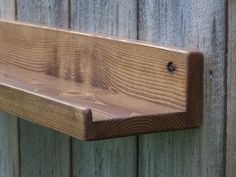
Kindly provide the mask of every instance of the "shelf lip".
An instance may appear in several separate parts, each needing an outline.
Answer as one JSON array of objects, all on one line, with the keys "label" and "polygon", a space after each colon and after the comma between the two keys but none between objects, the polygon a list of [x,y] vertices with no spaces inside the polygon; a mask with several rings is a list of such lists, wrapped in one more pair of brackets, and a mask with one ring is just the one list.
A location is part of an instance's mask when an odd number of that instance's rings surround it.
[{"label": "shelf lip", "polygon": [[[131,41],[98,36],[45,27],[41,27],[13,22],[6,22],[0,21],[0,110],[7,112],[40,125],[48,127],[82,140],[94,140],[125,136],[164,131],[193,128],[201,125],[202,120],[203,94],[202,96],[203,58],[202,53],[162,47]],[[173,68],[168,68],[171,62]]]},{"label": "shelf lip", "polygon": [[152,115],[148,115],[123,119],[109,120],[105,120],[93,122],[88,129],[87,140],[88,141],[100,139],[103,139],[119,137],[137,135],[147,133],[153,133],[157,132],[170,131],[182,129],[195,128],[199,127],[201,125],[187,125],[186,118],[186,112],[177,112],[173,113],[160,114]]},{"label": "shelf lip", "polygon": [[[84,140],[90,140],[101,139],[119,136],[125,136],[135,134],[131,130],[136,128],[138,125],[143,124],[139,130],[136,130],[136,133],[149,132],[151,128],[155,131],[167,129],[164,125],[161,129],[158,125],[155,130],[151,125],[148,130],[144,125],[152,122],[155,126],[155,122],[159,122],[159,119],[164,117],[168,119],[169,114],[182,114],[186,112],[184,110],[164,106],[171,112],[165,112],[161,109],[159,114],[153,110],[152,114],[148,112],[145,114],[135,115],[131,116],[129,113],[123,113],[123,117],[119,117],[101,118],[94,120],[92,113],[93,108],[89,107],[84,107],[69,101],[70,97],[66,98],[60,97],[56,89],[50,95],[46,92],[44,86],[49,80],[54,86],[56,82],[65,83],[62,85],[67,85],[71,82],[54,77],[36,73],[4,64],[0,63],[0,110],[5,111],[29,121],[51,128],[55,129],[63,133],[66,133],[74,137]],[[170,129],[173,125],[173,129],[182,128],[185,126],[182,117],[179,117],[177,123],[168,125],[168,121],[164,121]],[[129,132],[128,133],[113,131],[115,133],[107,134],[105,132],[118,129],[122,124],[126,124],[123,128],[128,125]],[[76,83],[70,83],[73,84],[67,88],[77,87],[80,91],[80,84]],[[142,103],[153,105],[153,103],[149,103],[140,99]],[[124,96],[130,99],[139,100],[128,96]],[[102,128],[97,128],[105,125],[106,131]],[[33,78],[39,78],[35,83]],[[11,73],[6,73],[7,71],[11,71]],[[23,71],[25,74],[20,75]],[[96,91],[101,89],[95,88]],[[109,91],[105,91],[103,92],[110,93]],[[119,104],[117,108],[120,109]],[[68,111],[66,113],[62,111]]]}]

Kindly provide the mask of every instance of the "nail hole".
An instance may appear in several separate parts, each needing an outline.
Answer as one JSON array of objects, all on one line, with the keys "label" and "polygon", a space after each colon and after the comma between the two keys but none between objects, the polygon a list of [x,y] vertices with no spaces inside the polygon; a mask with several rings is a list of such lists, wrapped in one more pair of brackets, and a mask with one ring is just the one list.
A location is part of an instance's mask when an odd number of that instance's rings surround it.
[{"label": "nail hole", "polygon": [[213,80],[214,76],[213,75],[213,71],[211,69],[209,72],[210,77],[209,75],[209,80]]},{"label": "nail hole", "polygon": [[174,63],[173,62],[169,62],[167,65],[167,69],[170,73],[174,73],[175,70],[176,72],[176,67]]}]

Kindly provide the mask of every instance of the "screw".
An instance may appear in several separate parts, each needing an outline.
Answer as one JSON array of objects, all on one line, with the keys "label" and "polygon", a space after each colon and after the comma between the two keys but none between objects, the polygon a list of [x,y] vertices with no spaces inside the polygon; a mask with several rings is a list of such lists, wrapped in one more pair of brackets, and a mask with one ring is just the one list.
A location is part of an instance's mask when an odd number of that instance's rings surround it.
[{"label": "screw", "polygon": [[173,62],[169,62],[167,65],[167,69],[169,72],[169,73],[173,74],[174,72],[175,70],[176,72],[176,67],[174,63]]}]

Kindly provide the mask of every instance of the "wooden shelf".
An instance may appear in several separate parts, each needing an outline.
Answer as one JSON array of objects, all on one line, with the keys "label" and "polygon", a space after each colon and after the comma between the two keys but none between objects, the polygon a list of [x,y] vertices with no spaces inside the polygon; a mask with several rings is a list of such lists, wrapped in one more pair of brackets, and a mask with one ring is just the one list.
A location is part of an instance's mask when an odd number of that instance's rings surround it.
[{"label": "wooden shelf", "polygon": [[80,33],[76,32],[37,26],[15,22],[8,22],[0,21],[0,110],[7,112],[32,122],[42,125],[83,140],[92,140],[163,131],[192,128],[200,126],[202,117],[202,79],[203,61],[200,53],[171,48],[162,47],[136,41],[129,41]]}]

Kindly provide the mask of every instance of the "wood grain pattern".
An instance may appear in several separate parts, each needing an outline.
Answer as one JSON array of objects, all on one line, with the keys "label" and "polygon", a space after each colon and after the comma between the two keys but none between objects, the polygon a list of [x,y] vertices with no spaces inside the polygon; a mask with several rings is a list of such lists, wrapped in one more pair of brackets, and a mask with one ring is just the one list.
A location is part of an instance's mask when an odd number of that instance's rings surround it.
[{"label": "wood grain pattern", "polygon": [[236,123],[235,119],[236,115],[236,111],[235,107],[236,103],[236,69],[235,71],[236,63],[236,51],[235,53],[236,45],[236,2],[232,0],[229,0],[228,3],[228,54],[227,63],[228,61],[227,68],[227,114],[226,143],[226,177],[232,177],[236,176],[236,138],[235,140],[236,132]]},{"label": "wood grain pattern", "polygon": [[[156,131],[171,129],[176,129],[199,126],[201,122],[202,92],[202,58],[201,54],[188,52],[181,50],[158,47],[153,45],[114,39],[105,38],[72,32],[13,23],[2,22],[0,25],[1,53],[2,73],[1,85],[5,90],[9,86],[9,94],[2,94],[2,98],[6,103],[2,104],[1,108],[6,111],[7,106],[9,107],[7,111],[19,116],[38,122],[40,114],[34,116],[32,111],[36,110],[28,103],[38,100],[37,108],[41,104],[43,108],[46,102],[40,99],[46,99],[63,104],[64,96],[65,98],[65,105],[71,105],[72,111],[76,105],[83,115],[83,110],[88,110],[87,116],[82,116],[82,118],[76,118],[79,125],[82,122],[88,122],[86,133],[77,132],[78,137],[84,139],[94,139],[127,135],[135,133],[133,129],[137,130],[136,133],[155,131],[151,126],[137,126],[140,124],[145,124],[145,120],[150,116],[160,123],[158,118],[163,119],[162,116],[166,117],[164,125],[156,128]],[[71,88],[63,86],[69,84],[62,80],[64,73],[68,74],[71,67],[77,68],[73,73],[82,79],[73,81],[81,84]],[[187,111],[188,119],[183,116],[180,120],[178,114],[173,121],[169,114]],[[171,60],[177,68],[173,73],[169,73],[166,67]],[[24,104],[14,105],[18,98],[13,96],[14,91],[16,95],[23,95],[24,100]],[[117,127],[112,133],[105,124],[115,124],[118,120],[121,124],[116,123]],[[113,79],[116,81],[114,85],[121,81],[120,87],[113,87]],[[52,123],[47,124],[45,120],[42,124],[53,128]],[[47,74],[59,77],[52,79],[48,76],[42,77]],[[11,67],[6,65],[14,65],[26,70]],[[56,88],[63,91],[63,93],[57,92],[54,85],[58,85]],[[69,97],[77,97],[77,99],[66,99],[69,93]],[[128,96],[116,95],[116,91]],[[54,119],[47,115],[48,122]],[[12,70],[12,74],[5,74],[8,70]],[[99,88],[107,90],[104,94]],[[137,100],[134,98],[141,98],[145,101]],[[180,109],[172,111],[171,107]],[[31,86],[35,81],[37,86]],[[151,89],[155,94],[149,94]],[[116,80],[114,76],[118,77],[124,75]],[[53,111],[54,106],[48,110]],[[9,46],[14,49],[9,51]],[[95,123],[98,118],[100,123]],[[55,122],[55,127],[60,129]],[[112,120],[106,120],[108,116]],[[31,95],[36,98],[30,99]],[[84,130],[83,124],[80,129]],[[132,100],[129,95],[134,96]],[[91,117],[91,110],[94,118]],[[80,112],[75,111],[75,115]],[[128,121],[129,117],[133,121]],[[74,61],[71,66],[71,60]],[[19,77],[15,76],[17,72]],[[179,123],[173,123],[174,120]],[[102,129],[103,126],[108,129]],[[8,99],[13,101],[7,102]],[[67,130],[71,130],[69,126]],[[28,93],[29,98],[26,98]],[[68,134],[74,136],[75,134]]]},{"label": "wood grain pattern", "polygon": [[[0,177],[19,177],[19,152],[18,133],[18,122],[17,118],[13,116],[6,113],[0,112]],[[15,19],[15,1],[13,0],[4,1],[6,0],[0,0],[0,18],[2,19],[6,19],[11,20]]]},{"label": "wood grain pattern", "polygon": [[[2,22],[0,28],[2,32],[0,35],[1,43],[1,62],[10,64],[36,72],[40,72],[81,83],[86,86],[94,86],[118,92],[157,103],[167,105],[178,108],[186,108],[186,92],[187,68],[189,52],[182,50],[160,47],[152,45],[122,40],[114,40],[107,38],[98,37],[74,32],[68,32],[61,30],[51,30],[48,28],[41,28],[13,23],[6,23]],[[167,69],[167,64],[172,61],[178,69],[174,74],[170,74]]]},{"label": "wood grain pattern", "polygon": [[[100,176],[105,177],[137,177],[137,142],[137,136],[132,136],[128,137],[118,138],[89,142],[83,142],[73,138],[73,176],[76,177]],[[83,0],[71,0],[71,28],[84,32],[107,34],[120,37],[136,39],[137,35],[137,4],[136,0],[108,0],[104,1],[96,0],[91,1]]]},{"label": "wood grain pattern", "polygon": [[19,148],[18,131],[18,123],[16,117],[13,116],[7,113],[1,112],[0,113],[0,162],[0,177],[9,177],[13,176],[14,177],[18,177],[19,175],[19,151],[18,146]]},{"label": "wood grain pattern", "polygon": [[[117,127],[108,127],[112,125],[109,120],[115,121],[114,119],[121,123],[121,128],[123,127],[123,133],[126,135],[125,129],[132,131],[132,127],[129,127],[129,120],[124,119],[130,119],[135,122],[132,117],[137,117],[141,124],[139,129],[138,124],[134,125],[134,133],[146,129],[153,127],[153,129],[162,129],[163,123],[156,127],[150,123],[150,125],[145,126],[141,117],[145,118],[145,117],[158,114],[168,114],[180,112],[184,112],[184,110],[174,108],[156,104],[142,100],[108,91],[97,88],[85,88],[78,83],[70,82],[65,80],[64,82],[54,77],[36,73],[2,64],[1,63],[0,68],[1,88],[0,99],[2,104],[0,106],[3,111],[9,112],[17,116],[25,118],[30,121],[56,129],[62,132],[81,139],[86,139],[86,126],[87,122],[93,121],[100,125],[99,127],[92,131],[106,132],[110,130],[114,131],[105,136],[105,135],[99,137],[107,137],[112,136],[116,129],[119,129],[119,122],[113,125]],[[178,125],[178,119],[172,118],[173,125],[168,126],[181,126],[184,127],[184,120],[182,116],[180,125]],[[93,116],[93,120],[89,120],[91,119],[88,108],[92,109]],[[127,129],[125,127],[119,118],[122,118],[127,124]],[[100,126],[105,126],[107,128],[100,128]],[[108,125],[104,124],[103,121],[106,121]],[[11,71],[11,73],[7,73],[7,71]],[[158,121],[157,117],[154,118]]]},{"label": "wood grain pattern", "polygon": [[[20,120],[20,137],[21,147],[20,152],[21,162],[20,166],[21,172],[22,177],[65,177],[71,177],[71,166],[70,141],[70,137],[53,130],[36,125],[26,121]],[[36,24],[46,24],[51,26],[55,26],[67,29],[69,21],[69,15],[68,0],[62,0],[59,1],[55,0],[17,0],[16,8],[17,14],[17,19],[20,20]]]},{"label": "wood grain pattern", "polygon": [[1,0],[0,3],[0,15],[1,19],[3,19],[14,20],[15,18],[15,2],[14,0],[10,0],[6,1],[5,0]]},{"label": "wood grain pattern", "polygon": [[201,129],[146,135],[140,137],[139,158],[139,177],[187,177],[191,176],[198,177],[220,177],[224,176],[224,135],[225,119],[224,114],[225,110],[224,87],[225,47],[225,1],[216,0],[204,1],[187,0],[175,1],[153,0],[139,0],[139,6],[140,18],[139,35],[140,39],[157,42],[163,44],[189,48],[200,51],[204,53],[204,108],[203,125]]}]

